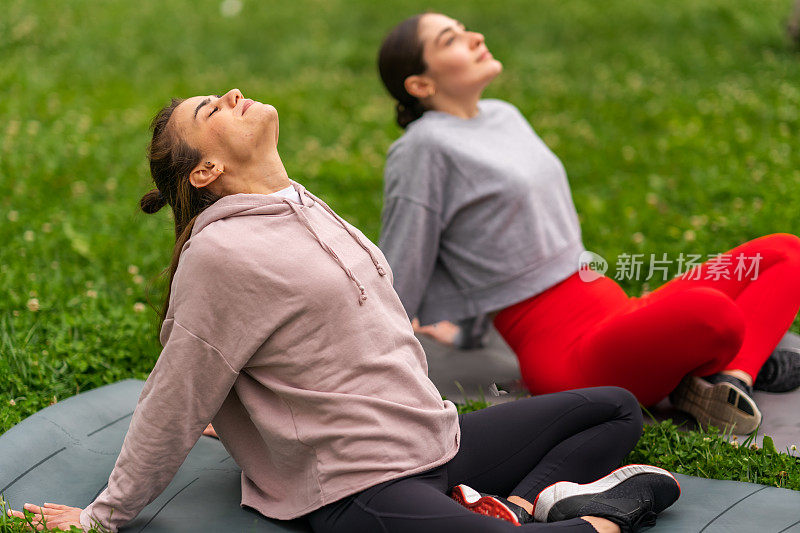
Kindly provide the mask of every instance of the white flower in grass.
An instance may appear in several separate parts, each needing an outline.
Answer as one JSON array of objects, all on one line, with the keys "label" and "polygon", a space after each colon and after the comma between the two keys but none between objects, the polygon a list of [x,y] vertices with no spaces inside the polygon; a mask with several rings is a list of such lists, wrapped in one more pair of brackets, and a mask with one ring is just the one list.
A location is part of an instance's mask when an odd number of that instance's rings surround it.
[{"label": "white flower in grass", "polygon": [[690,229],[684,232],[683,237],[685,241],[690,242],[695,240],[696,238],[696,232]]},{"label": "white flower in grass", "polygon": [[135,275],[139,273],[139,268],[135,265],[129,265],[127,269],[128,273],[132,275]]},{"label": "white flower in grass", "polygon": [[233,17],[237,15],[241,12],[243,5],[241,0],[224,0],[220,5],[220,11],[221,15],[228,18]]},{"label": "white flower in grass", "polygon": [[88,189],[87,184],[83,181],[77,181],[72,183],[71,188],[72,193],[74,197],[79,197],[85,194]]},{"label": "white flower in grass", "polygon": [[14,399],[12,399],[8,401],[11,406],[15,406],[16,404],[15,400]]},{"label": "white flower in grass", "polygon": [[699,229],[708,223],[708,215],[694,215],[690,217],[690,223],[695,229]]},{"label": "white flower in grass", "polygon": [[629,162],[633,160],[635,158],[636,154],[636,150],[631,146],[624,146],[622,149],[622,153],[623,159],[624,159]]},{"label": "white flower in grass", "polygon": [[133,282],[138,285],[142,284],[144,280],[144,278],[140,275],[135,275],[133,278]]},{"label": "white flower in grass", "polygon": [[91,289],[86,291],[86,296],[90,298],[97,298],[98,295],[97,291]]},{"label": "white flower in grass", "polygon": [[134,312],[139,313],[144,312],[146,308],[145,304],[141,302],[136,302],[133,306],[133,308]]},{"label": "white flower in grass", "polygon": [[37,298],[30,298],[27,302],[26,306],[27,306],[28,310],[32,312],[37,312],[40,308],[40,304]]},{"label": "white flower in grass", "polygon": [[634,243],[639,244],[643,243],[645,239],[643,234],[640,232],[635,232],[631,237],[631,239]]},{"label": "white flower in grass", "polygon": [[12,210],[8,212],[7,216],[8,220],[12,222],[16,222],[19,218],[19,214],[17,210]]}]

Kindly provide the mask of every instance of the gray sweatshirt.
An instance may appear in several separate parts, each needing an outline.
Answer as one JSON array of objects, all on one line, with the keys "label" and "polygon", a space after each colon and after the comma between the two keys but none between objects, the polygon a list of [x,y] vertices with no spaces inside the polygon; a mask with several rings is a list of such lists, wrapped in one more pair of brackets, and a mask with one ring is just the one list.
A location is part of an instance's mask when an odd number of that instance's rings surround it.
[{"label": "gray sweatshirt", "polygon": [[427,111],[390,147],[385,168],[384,204],[380,245],[395,273],[394,285],[409,317],[418,317],[423,324],[444,320],[459,320],[497,311],[546,290],[578,271],[579,255],[584,251],[577,214],[573,203],[564,167],[513,105],[499,100],[480,100],[478,116],[466,120],[439,111]]},{"label": "gray sweatshirt", "polygon": [[242,503],[272,518],[291,519],[381,482],[424,471],[449,461],[458,450],[460,435],[455,405],[443,400],[427,376],[427,361],[392,285],[391,274],[379,249],[317,198],[295,183],[303,204],[272,195],[240,194],[224,197],[201,214],[183,251],[173,282],[168,313],[160,334],[163,350],[145,385],[107,487],[80,515],[85,529],[94,521],[113,531],[133,518],[166,487],[211,418],[222,443],[242,470]]}]

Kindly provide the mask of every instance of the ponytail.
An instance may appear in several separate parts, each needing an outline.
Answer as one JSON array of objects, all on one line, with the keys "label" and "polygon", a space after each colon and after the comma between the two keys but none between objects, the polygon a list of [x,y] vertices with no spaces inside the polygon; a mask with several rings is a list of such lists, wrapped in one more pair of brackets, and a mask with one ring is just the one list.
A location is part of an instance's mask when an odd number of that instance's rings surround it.
[{"label": "ponytail", "polygon": [[381,78],[387,90],[397,102],[396,108],[398,125],[404,129],[412,122],[421,117],[426,109],[417,98],[409,94],[405,88],[405,80],[410,76],[424,73],[427,69],[423,56],[423,47],[418,35],[419,22],[423,14],[418,14],[401,22],[391,30],[384,40],[379,52],[378,67]]},{"label": "ponytail", "polygon": [[172,99],[171,103],[160,110],[153,119],[151,126],[153,136],[148,148],[151,175],[156,186],[142,197],[139,203],[143,212],[150,214],[156,213],[165,206],[170,204],[174,219],[176,240],[169,268],[164,272],[168,274],[168,283],[166,295],[161,314],[161,321],[165,319],[169,304],[172,281],[176,272],[182,248],[191,235],[194,224],[198,216],[219,198],[205,188],[196,188],[189,182],[189,175],[202,159],[200,151],[190,146],[175,133],[169,122],[174,111],[183,100],[179,99]]}]

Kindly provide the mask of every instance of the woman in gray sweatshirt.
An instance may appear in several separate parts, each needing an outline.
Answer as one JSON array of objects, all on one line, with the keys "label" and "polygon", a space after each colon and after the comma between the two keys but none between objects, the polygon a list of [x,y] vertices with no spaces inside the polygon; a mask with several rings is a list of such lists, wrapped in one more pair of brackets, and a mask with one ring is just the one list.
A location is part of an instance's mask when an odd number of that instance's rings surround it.
[{"label": "woman in gray sweatshirt", "polygon": [[451,402],[443,400],[428,377],[425,356],[392,285],[392,273],[379,249],[317,197],[289,178],[277,151],[278,119],[274,107],[247,99],[236,88],[227,93],[172,101],[154,120],[149,164],[156,187],[142,198],[141,207],[150,214],[169,204],[174,214],[176,239],[161,333],[162,352],[144,387],[107,487],[83,509],[57,505],[25,506],[53,526],[99,526],[115,532],[164,490],[209,422],[242,471],[242,504],[275,519],[307,518],[314,532],[505,532],[522,523],[522,531],[628,531],[652,523],[656,514],[678,498],[679,485],[667,471],[637,464],[614,470],[640,437],[642,420],[637,402],[626,390],[610,387],[581,390],[519,401],[460,416]]},{"label": "woman in gray sweatshirt", "polygon": [[[773,351],[791,324],[800,306],[800,239],[790,234],[775,234],[751,241],[696,267],[643,298],[629,298],[614,280],[580,266],[587,256],[564,167],[513,105],[499,100],[481,100],[484,89],[503,69],[486,47],[483,36],[442,14],[429,13],[404,20],[387,35],[379,54],[379,70],[385,86],[397,102],[397,120],[406,132],[392,145],[387,156],[380,246],[395,271],[394,285],[410,318],[418,318],[423,326],[446,320],[474,322],[487,314],[518,357],[525,384],[534,395],[601,384],[627,387],[645,405],[653,405],[672,392],[675,405],[696,417],[700,423],[735,428],[736,433],[749,433],[757,427],[762,417],[751,397],[751,386],[774,391],[800,387],[800,352]],[[758,374],[769,357],[768,372]]]}]

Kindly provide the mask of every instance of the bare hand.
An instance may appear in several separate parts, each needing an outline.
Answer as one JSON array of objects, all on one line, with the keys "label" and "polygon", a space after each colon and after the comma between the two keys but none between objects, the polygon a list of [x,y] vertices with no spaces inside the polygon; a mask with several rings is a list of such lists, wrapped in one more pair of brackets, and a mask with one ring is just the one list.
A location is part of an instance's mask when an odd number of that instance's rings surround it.
[{"label": "bare hand", "polygon": [[460,329],[458,326],[448,321],[442,321],[431,325],[421,326],[417,318],[412,320],[412,325],[415,332],[424,334],[445,345],[452,346],[454,342],[454,340]]},{"label": "bare hand", "polygon": [[205,429],[202,434],[208,436],[213,437],[219,439],[219,438],[215,430],[212,425],[213,424],[209,424]]},{"label": "bare hand", "polygon": [[7,510],[9,516],[20,518],[26,521],[28,529],[33,529],[40,531],[46,529],[58,529],[68,531],[73,525],[82,530],[80,519],[80,515],[83,509],[56,504],[44,503],[42,507],[27,503],[22,507],[35,515],[29,522],[23,511]]}]

